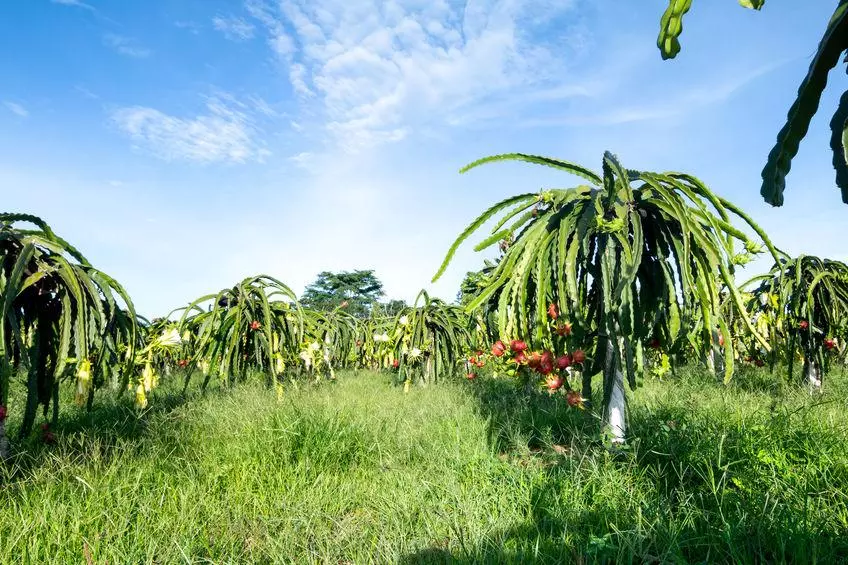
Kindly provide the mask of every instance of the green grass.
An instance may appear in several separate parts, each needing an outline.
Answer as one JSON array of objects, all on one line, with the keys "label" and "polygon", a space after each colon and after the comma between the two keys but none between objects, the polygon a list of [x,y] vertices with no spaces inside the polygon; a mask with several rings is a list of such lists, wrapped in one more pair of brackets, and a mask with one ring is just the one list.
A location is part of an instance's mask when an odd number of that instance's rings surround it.
[{"label": "green grass", "polygon": [[728,389],[692,371],[667,382],[649,382],[634,394],[631,421],[635,438],[627,454],[610,454],[592,439],[592,416],[568,408],[562,400],[544,395],[528,398],[503,381],[488,380],[416,389],[406,396],[382,374],[341,374],[337,383],[289,391],[281,403],[264,388],[248,386],[184,400],[177,394],[161,396],[140,421],[123,405],[104,400],[92,415],[69,410],[62,417],[55,446],[28,445],[28,453],[6,468],[0,492],[0,560],[11,563],[162,563],[397,562],[401,563],[500,562],[847,562],[848,556],[848,387],[836,378],[825,396],[813,399],[760,372],[743,375]]}]

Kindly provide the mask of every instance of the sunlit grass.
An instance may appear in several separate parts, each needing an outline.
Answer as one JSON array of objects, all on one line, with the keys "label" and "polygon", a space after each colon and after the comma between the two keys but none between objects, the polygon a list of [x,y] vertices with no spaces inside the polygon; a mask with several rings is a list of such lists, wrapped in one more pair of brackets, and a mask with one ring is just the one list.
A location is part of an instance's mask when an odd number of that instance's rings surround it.
[{"label": "sunlit grass", "polygon": [[835,562],[848,559],[848,410],[845,384],[836,378],[825,397],[812,398],[763,373],[743,374],[729,390],[692,371],[667,382],[651,381],[635,393],[631,418],[633,439],[629,453],[611,455],[592,439],[593,418],[543,394],[530,399],[503,381],[484,380],[414,389],[406,396],[382,374],[340,374],[338,382],[288,391],[282,403],[261,386],[244,386],[182,401],[178,394],[157,397],[150,412],[138,421],[130,409],[107,400],[91,415],[67,411],[57,431],[58,444],[42,447],[34,440],[29,452],[8,468],[0,496],[0,558],[7,562],[98,563],[261,562],[506,562],[511,561],[586,562]]}]

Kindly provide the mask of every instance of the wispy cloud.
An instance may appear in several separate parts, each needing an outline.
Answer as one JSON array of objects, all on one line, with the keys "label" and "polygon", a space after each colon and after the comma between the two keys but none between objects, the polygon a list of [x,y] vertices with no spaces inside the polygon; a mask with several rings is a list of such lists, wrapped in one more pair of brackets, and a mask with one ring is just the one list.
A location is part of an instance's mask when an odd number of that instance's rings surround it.
[{"label": "wispy cloud", "polygon": [[186,30],[193,35],[199,35],[201,28],[201,26],[195,22],[191,21],[184,21],[176,21],[172,24],[177,28]]},{"label": "wispy cloud", "polygon": [[97,10],[92,6],[79,0],[51,0],[52,3],[61,5],[70,6],[86,9],[94,12]]},{"label": "wispy cloud", "polygon": [[104,44],[123,55],[136,58],[145,58],[152,54],[150,50],[139,45],[137,41],[131,38],[126,37],[119,35],[110,33],[103,36]]},{"label": "wispy cloud", "polygon": [[25,118],[29,116],[29,111],[21,105],[17,103],[9,101],[4,101],[3,103],[6,108],[13,113],[20,117]]},{"label": "wispy cloud", "polygon": [[150,107],[136,106],[119,109],[112,114],[112,119],[119,128],[133,139],[138,146],[165,160],[180,160],[204,163],[220,162],[229,163],[243,163],[249,161],[260,161],[269,154],[259,137],[259,133],[253,119],[248,114],[246,106],[228,97],[215,97],[208,100],[205,114],[192,117],[182,117],[172,116]]},{"label": "wispy cloud", "polygon": [[687,85],[683,89],[672,90],[667,88],[661,102],[650,102],[642,104],[609,104],[602,110],[595,112],[583,110],[579,113],[552,115],[521,120],[518,125],[525,128],[597,125],[604,126],[613,126],[637,122],[656,121],[682,118],[700,111],[707,107],[718,105],[731,99],[740,91],[760,78],[791,62],[794,59],[785,59],[736,72],[726,73],[730,78],[721,80],[711,80],[693,86]]},{"label": "wispy cloud", "polygon": [[215,29],[223,33],[227,39],[235,41],[245,41],[254,37],[254,26],[242,18],[228,18],[217,16],[212,21]]},{"label": "wispy cloud", "polygon": [[101,96],[99,96],[87,88],[81,85],[75,85],[74,90],[84,97],[91,100],[99,100]]},{"label": "wispy cloud", "polygon": [[305,151],[289,157],[288,160],[304,170],[314,173],[321,173],[321,168],[316,166],[316,155],[311,152]]},{"label": "wispy cloud", "polygon": [[560,70],[564,54],[539,40],[536,28],[562,22],[557,17],[568,12],[574,2],[532,2],[528,0],[488,0],[484,2],[462,2],[407,0],[349,2],[341,0],[281,0],[273,6],[260,0],[249,0],[246,5],[249,15],[265,27],[270,46],[283,64],[293,91],[300,95],[303,103],[316,104],[323,113],[326,130],[339,145],[351,151],[386,142],[401,140],[430,121],[443,119],[448,114],[515,87],[545,83]]},{"label": "wispy cloud", "polygon": [[252,96],[248,98],[249,104],[259,113],[269,118],[278,118],[283,115],[264,99],[258,96]]}]

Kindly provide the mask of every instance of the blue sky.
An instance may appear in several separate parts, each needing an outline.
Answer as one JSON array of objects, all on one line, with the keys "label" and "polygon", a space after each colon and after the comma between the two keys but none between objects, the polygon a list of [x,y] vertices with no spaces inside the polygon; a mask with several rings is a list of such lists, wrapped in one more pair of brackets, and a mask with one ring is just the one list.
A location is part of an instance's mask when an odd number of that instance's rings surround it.
[{"label": "blue sky", "polygon": [[492,166],[459,176],[459,167],[486,154],[517,151],[555,156],[598,168],[603,150],[613,150],[630,169],[688,171],[750,212],[782,249],[848,259],[845,224],[848,208],[841,205],[830,164],[827,123],[846,82],[845,72],[834,72],[822,107],[791,171],[784,207],[773,209],[759,199],[760,170],[834,6],[835,1],[771,2],[759,13],[741,8],[733,0],[696,2],[685,24],[682,52],[675,61],[662,62],[655,45],[662,0],[38,0],[5,0],[0,11],[0,181],[2,209],[39,214],[98,266],[123,282],[143,314],[162,314],[197,296],[258,272],[275,275],[299,291],[322,270],[375,268],[389,296],[411,300],[422,287],[451,300],[465,271],[479,267],[483,257],[466,247],[439,284],[428,284],[453,239],[486,206],[511,194],[576,184],[567,176],[519,164]]}]

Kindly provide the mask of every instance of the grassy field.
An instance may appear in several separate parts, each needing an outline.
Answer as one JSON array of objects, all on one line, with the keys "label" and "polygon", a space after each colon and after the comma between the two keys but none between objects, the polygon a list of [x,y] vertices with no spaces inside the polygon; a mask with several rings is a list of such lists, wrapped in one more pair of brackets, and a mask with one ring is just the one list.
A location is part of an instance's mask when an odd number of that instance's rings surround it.
[{"label": "grassy field", "polygon": [[417,563],[538,561],[547,562],[848,562],[848,386],[831,380],[829,394],[814,399],[780,384],[764,372],[743,375],[728,390],[695,373],[683,373],[677,381],[649,382],[634,394],[631,422],[636,439],[627,453],[611,455],[586,434],[595,427],[590,417],[542,394],[530,400],[505,382],[490,379],[402,392],[383,375],[364,372],[340,374],[338,382],[288,392],[281,402],[265,389],[248,387],[186,399],[177,394],[160,396],[141,421],[128,408],[105,401],[93,415],[68,410],[57,430],[57,445],[32,444],[30,452],[6,469],[0,496],[0,560],[12,563],[213,563],[344,562]]}]

